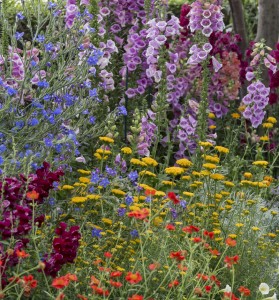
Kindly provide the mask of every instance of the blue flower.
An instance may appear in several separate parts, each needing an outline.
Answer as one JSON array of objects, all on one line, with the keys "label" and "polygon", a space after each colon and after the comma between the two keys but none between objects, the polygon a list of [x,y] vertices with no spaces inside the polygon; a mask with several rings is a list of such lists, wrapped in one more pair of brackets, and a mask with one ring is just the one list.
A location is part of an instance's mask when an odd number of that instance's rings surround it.
[{"label": "blue flower", "polygon": [[96,88],[95,88],[91,90],[89,90],[89,96],[94,98],[97,97],[98,93]]},{"label": "blue flower", "polygon": [[18,129],[22,129],[23,128],[25,124],[23,120],[19,120],[21,121],[17,121],[16,120],[15,125]]},{"label": "blue flower", "polygon": [[91,178],[91,182],[97,184],[99,182],[100,178],[98,174],[94,172],[93,174],[92,172]]},{"label": "blue flower", "polygon": [[29,120],[28,124],[31,126],[35,126],[39,124],[39,120],[35,118],[33,118]]},{"label": "blue flower", "polygon": [[48,88],[49,87],[49,83],[47,81],[43,80],[44,81],[39,81],[37,85],[39,86],[37,87],[44,88]]},{"label": "blue flower", "polygon": [[130,230],[130,235],[134,238],[139,237],[139,234],[137,230],[135,229],[131,231]]},{"label": "blue flower", "polygon": [[118,113],[116,114],[120,115],[127,116],[127,111],[125,106],[119,106],[118,109]]},{"label": "blue flower", "polygon": [[48,9],[53,9],[58,5],[56,3],[48,2]]},{"label": "blue flower", "polygon": [[181,200],[180,203],[179,203],[182,208],[186,208],[187,202],[185,200]]},{"label": "blue flower", "polygon": [[52,96],[53,95],[47,94],[42,98],[46,101],[47,101],[51,100]]},{"label": "blue flower", "polygon": [[2,144],[1,146],[0,144],[0,153],[1,153],[5,152],[7,148],[6,145]]},{"label": "blue flower", "polygon": [[22,12],[18,12],[16,15],[17,19],[22,20],[25,18]]},{"label": "blue flower", "polygon": [[63,112],[62,108],[58,108],[60,107],[56,108],[53,112],[54,115],[58,115],[62,113]]},{"label": "blue flower", "polygon": [[103,178],[99,183],[99,185],[105,188],[110,184],[110,182],[107,178]]},{"label": "blue flower", "polygon": [[51,52],[53,49],[53,44],[52,43],[49,43],[44,45],[45,46],[45,50],[48,52]]},{"label": "blue flower", "polygon": [[90,116],[89,119],[90,124],[93,124],[91,125],[95,124],[96,120],[97,119],[93,116]]},{"label": "blue flower", "polygon": [[43,35],[38,35],[36,39],[36,42],[37,40],[40,44],[41,43],[45,41],[45,36]]},{"label": "blue flower", "polygon": [[138,178],[138,172],[136,171],[132,171],[128,174],[128,178],[131,179],[129,180],[133,182],[137,180]]},{"label": "blue flower", "polygon": [[99,58],[96,54],[95,56],[90,56],[87,60],[87,62],[89,66],[93,66],[97,65]]},{"label": "blue flower", "polygon": [[12,96],[16,94],[18,92],[16,90],[10,87],[7,87],[6,90],[9,96]]},{"label": "blue flower", "polygon": [[133,197],[129,195],[126,195],[125,198],[125,202],[129,207],[133,202]]},{"label": "blue flower", "polygon": [[118,210],[118,214],[121,218],[122,217],[125,215],[126,211],[126,209],[124,208],[119,208]]},{"label": "blue flower", "polygon": [[95,228],[93,228],[92,231],[92,237],[102,238],[101,237],[103,236],[101,234],[102,230]]},{"label": "blue flower", "polygon": [[117,175],[117,174],[116,170],[113,169],[108,167],[107,165],[106,167],[106,171],[108,175],[113,177]]},{"label": "blue flower", "polygon": [[1,87],[4,83],[2,78],[0,76],[0,85]]},{"label": "blue flower", "polygon": [[52,147],[53,145],[53,143],[51,139],[49,138],[45,138],[44,141],[46,146],[48,147]]},{"label": "blue flower", "polygon": [[1,166],[4,162],[4,160],[2,156],[0,156],[0,164]]},{"label": "blue flower", "polygon": [[19,33],[21,32],[16,32],[15,35],[16,40],[19,40],[23,37],[24,33],[24,32]]}]

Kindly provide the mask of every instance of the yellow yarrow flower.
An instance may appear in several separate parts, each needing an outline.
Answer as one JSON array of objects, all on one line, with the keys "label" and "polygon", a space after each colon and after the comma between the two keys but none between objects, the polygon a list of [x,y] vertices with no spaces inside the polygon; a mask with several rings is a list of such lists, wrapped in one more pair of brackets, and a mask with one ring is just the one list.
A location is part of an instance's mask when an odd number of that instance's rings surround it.
[{"label": "yellow yarrow flower", "polygon": [[199,144],[201,147],[213,147],[213,144],[209,142],[205,141],[207,142],[204,142],[200,141]]},{"label": "yellow yarrow flower", "polygon": [[119,189],[112,189],[111,191],[114,195],[123,196],[127,193]]},{"label": "yellow yarrow flower", "polygon": [[134,165],[146,167],[147,165],[147,164],[140,160],[135,158],[132,158],[130,161],[130,163]]},{"label": "yellow yarrow flower", "polygon": [[90,175],[91,173],[91,171],[80,169],[77,170],[77,171],[82,174],[85,175]]},{"label": "yellow yarrow flower", "polygon": [[274,125],[272,124],[274,123],[266,122],[262,124],[263,128],[269,128],[267,129],[273,128]]},{"label": "yellow yarrow flower", "polygon": [[255,161],[254,160],[253,165],[266,167],[268,164],[268,162],[266,161]]},{"label": "yellow yarrow flower", "polygon": [[145,190],[155,191],[157,190],[152,187],[146,184],[141,183],[141,184],[138,185],[143,188]]},{"label": "yellow yarrow flower", "polygon": [[225,178],[225,176],[221,174],[217,173],[213,174],[211,174],[210,177],[211,179],[218,180],[224,180]]},{"label": "yellow yarrow flower", "polygon": [[176,186],[176,183],[175,183],[171,181],[163,180],[161,183],[164,185]]},{"label": "yellow yarrow flower", "polygon": [[150,157],[145,157],[141,159],[143,160],[142,161],[147,165],[156,167],[158,164],[158,162],[154,159]]},{"label": "yellow yarrow flower", "polygon": [[244,224],[242,223],[236,223],[235,226],[239,228],[244,226]]},{"label": "yellow yarrow flower", "polygon": [[220,159],[217,155],[215,156],[207,155],[203,155],[204,159],[209,162],[214,163],[219,163]]},{"label": "yellow yarrow flower", "polygon": [[242,175],[246,178],[249,179],[253,177],[253,174],[249,172],[246,172]]},{"label": "yellow yarrow flower", "polygon": [[86,177],[80,177],[79,180],[81,183],[85,183],[86,184],[90,182],[90,179]]},{"label": "yellow yarrow flower", "polygon": [[76,182],[75,181],[74,186],[81,187],[87,187],[87,185],[83,183]]},{"label": "yellow yarrow flower", "polygon": [[70,190],[74,189],[74,187],[70,185],[63,185],[62,188],[64,190]]},{"label": "yellow yarrow flower", "polygon": [[107,218],[103,218],[101,219],[103,223],[110,225],[112,225],[113,221],[111,219]]},{"label": "yellow yarrow flower", "polygon": [[211,170],[216,168],[217,167],[216,164],[208,163],[206,163],[202,165],[204,168]]},{"label": "yellow yarrow flower", "polygon": [[236,239],[237,237],[237,235],[235,234],[230,234],[227,236],[233,239]]},{"label": "yellow yarrow flower", "polygon": [[114,139],[113,139],[109,137],[105,136],[103,137],[99,137],[100,140],[104,142],[110,143],[114,143]]},{"label": "yellow yarrow flower", "polygon": [[215,148],[214,149],[221,153],[229,153],[229,149],[225,147],[219,146],[215,146]]},{"label": "yellow yarrow flower", "polygon": [[213,119],[215,118],[215,114],[211,112],[209,113],[208,114],[208,118]]},{"label": "yellow yarrow flower", "polygon": [[121,152],[128,155],[132,154],[132,149],[129,147],[123,147],[122,149],[121,147]]},{"label": "yellow yarrow flower", "polygon": [[165,192],[161,191],[156,191],[155,194],[155,196],[165,196],[166,195]]},{"label": "yellow yarrow flower", "polygon": [[87,197],[73,197],[71,200],[72,203],[83,203],[87,201]]},{"label": "yellow yarrow flower", "polygon": [[208,128],[212,130],[215,129],[216,129],[216,125],[210,125]]},{"label": "yellow yarrow flower", "polygon": [[181,175],[186,171],[182,168],[180,167],[169,167],[165,169],[165,172],[166,174],[176,176]]},{"label": "yellow yarrow flower", "polygon": [[176,161],[176,165],[177,164],[182,167],[186,168],[191,166],[192,164],[192,162],[185,158],[181,159],[180,159]]},{"label": "yellow yarrow flower", "polygon": [[195,194],[190,192],[184,191],[183,194],[184,195],[188,197],[193,197],[194,195]]},{"label": "yellow yarrow flower", "polygon": [[242,116],[238,113],[233,113],[231,114],[232,118],[237,119],[238,119]]},{"label": "yellow yarrow flower", "polygon": [[273,124],[277,123],[277,119],[274,117],[268,117],[267,122],[273,123]]},{"label": "yellow yarrow flower", "polygon": [[228,187],[234,187],[235,185],[233,182],[229,181],[225,181],[223,182],[225,186],[226,185]]},{"label": "yellow yarrow flower", "polygon": [[269,138],[266,134],[265,136],[261,136],[260,139],[262,141],[269,141]]},{"label": "yellow yarrow flower", "polygon": [[138,175],[142,176],[147,175],[147,176],[156,177],[157,175],[149,171],[145,170],[142,171],[138,173],[140,174]]},{"label": "yellow yarrow flower", "polygon": [[277,236],[275,233],[268,233],[267,235],[269,236],[267,237],[274,238]]},{"label": "yellow yarrow flower", "polygon": [[191,176],[187,175],[183,176],[180,178],[183,180],[190,180],[191,178]]},{"label": "yellow yarrow flower", "polygon": [[96,194],[91,194],[86,196],[88,200],[98,200],[102,197],[100,195]]}]

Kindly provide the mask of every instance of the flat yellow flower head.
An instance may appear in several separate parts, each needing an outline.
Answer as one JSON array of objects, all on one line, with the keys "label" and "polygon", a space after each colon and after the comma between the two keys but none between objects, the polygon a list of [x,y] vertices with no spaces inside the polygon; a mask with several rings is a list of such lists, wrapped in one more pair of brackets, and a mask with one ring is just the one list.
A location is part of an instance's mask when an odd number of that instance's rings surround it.
[{"label": "flat yellow flower head", "polygon": [[181,159],[180,159],[176,161],[176,165],[177,164],[182,167],[186,168],[191,166],[192,164],[192,162],[185,158]]},{"label": "flat yellow flower head", "polygon": [[216,150],[221,153],[225,153],[225,154],[229,153],[229,149],[225,147],[219,146],[215,146],[215,150]]},{"label": "flat yellow flower head", "polygon": [[265,167],[269,164],[268,163],[267,161],[255,161],[254,160],[253,165]]},{"label": "flat yellow flower head", "polygon": [[99,137],[100,140],[107,143],[114,143],[114,139],[113,139],[109,137],[103,136],[105,137]]},{"label": "flat yellow flower head", "polygon": [[132,154],[132,149],[129,147],[123,147],[122,149],[121,147],[121,152],[128,155]]},{"label": "flat yellow flower head", "polygon": [[141,159],[143,160],[142,161],[147,165],[156,167],[158,164],[158,162],[154,159],[150,157],[145,157]]},{"label": "flat yellow flower head", "polygon": [[277,119],[274,117],[268,117],[267,122],[269,122],[273,124],[277,123]]},{"label": "flat yellow flower head", "polygon": [[180,167],[169,167],[165,169],[165,172],[166,174],[176,176],[181,175],[186,171],[182,168]]}]

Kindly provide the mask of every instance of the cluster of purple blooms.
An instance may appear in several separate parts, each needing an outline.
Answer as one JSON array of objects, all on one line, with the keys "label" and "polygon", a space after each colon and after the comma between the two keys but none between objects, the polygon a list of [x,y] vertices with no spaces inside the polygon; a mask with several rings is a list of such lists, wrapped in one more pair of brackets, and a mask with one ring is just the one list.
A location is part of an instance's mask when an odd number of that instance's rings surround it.
[{"label": "cluster of purple blooms", "polygon": [[253,127],[256,128],[261,124],[264,118],[265,114],[264,108],[268,105],[269,98],[270,88],[265,87],[263,83],[259,81],[254,82],[248,86],[247,91],[248,89],[248,93],[242,100],[242,102],[247,106],[243,113],[243,116],[247,119],[251,121]]},{"label": "cluster of purple blooms", "polygon": [[196,0],[192,5],[191,4],[192,8],[189,13],[190,19],[189,25],[191,32],[201,31],[204,36],[208,37],[215,31],[223,31],[225,26],[223,20],[223,15],[221,11],[221,7],[218,1],[214,0],[209,1],[201,0]]}]

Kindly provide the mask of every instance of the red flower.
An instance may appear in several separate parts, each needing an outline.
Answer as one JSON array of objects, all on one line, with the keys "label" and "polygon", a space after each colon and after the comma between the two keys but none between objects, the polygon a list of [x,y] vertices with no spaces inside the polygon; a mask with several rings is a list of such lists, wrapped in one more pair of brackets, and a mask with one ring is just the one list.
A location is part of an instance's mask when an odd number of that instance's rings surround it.
[{"label": "red flower", "polygon": [[134,218],[142,220],[148,217],[150,213],[150,210],[146,208],[142,208],[142,209],[129,212],[128,215],[130,217],[134,217]]},{"label": "red flower", "polygon": [[21,250],[17,249],[16,252],[17,257],[20,258],[26,258],[30,256],[31,255],[27,254],[24,250]]},{"label": "red flower", "polygon": [[37,279],[36,281],[32,275],[27,275],[29,276],[23,276],[23,280],[25,284],[26,285],[27,285],[31,288],[36,288],[37,286],[37,282],[38,284]]},{"label": "red flower", "polygon": [[111,286],[118,288],[122,287],[124,285],[120,282],[118,282],[116,281],[110,280],[109,282]]},{"label": "red flower", "polygon": [[231,247],[235,247],[237,243],[236,240],[233,239],[229,237],[229,238],[226,239],[226,244]]},{"label": "red flower", "polygon": [[34,190],[30,191],[32,192],[27,192],[26,195],[29,200],[33,200],[33,201],[38,199],[40,195],[39,193],[38,193]]},{"label": "red flower", "polygon": [[211,275],[210,278],[213,282],[215,282],[216,285],[220,287],[221,283],[217,278],[215,275]]},{"label": "red flower", "polygon": [[210,251],[212,255],[217,256],[221,255],[220,254],[220,252],[216,249],[211,250],[213,249],[208,250]]},{"label": "red flower", "polygon": [[160,267],[160,264],[158,263],[152,263],[154,264],[150,264],[148,268],[149,268],[149,270],[153,271],[154,270],[159,267]]},{"label": "red flower", "polygon": [[225,257],[224,262],[225,262],[227,267],[230,268],[233,264],[237,264],[239,260],[239,256],[237,255],[231,257],[227,256]]},{"label": "red flower", "polygon": [[169,283],[168,287],[171,288],[179,285],[181,283],[177,280],[172,281],[171,283]]},{"label": "red flower", "polygon": [[80,294],[77,294],[77,298],[78,298],[82,300],[88,300],[88,298]]},{"label": "red flower", "polygon": [[185,227],[184,228],[183,226],[182,231],[189,233],[195,232],[199,232],[200,230],[198,227],[191,225]]},{"label": "red flower", "polygon": [[207,281],[209,278],[209,276],[199,273],[198,275],[197,273],[197,278],[200,279],[200,278],[205,281]]},{"label": "red flower", "polygon": [[250,296],[251,292],[250,291],[247,287],[241,286],[240,286],[238,290],[239,292],[245,296]]},{"label": "red flower", "polygon": [[212,286],[207,285],[206,287],[205,285],[205,289],[208,294],[211,290],[212,288]]},{"label": "red flower", "polygon": [[185,251],[178,251],[176,252],[171,252],[170,254],[170,258],[173,258],[177,260],[177,261],[181,261],[185,259],[185,256],[182,254],[185,254]]},{"label": "red flower", "polygon": [[145,190],[145,195],[147,196],[151,196],[155,195],[156,191],[157,190]]},{"label": "red flower", "polygon": [[98,285],[91,285],[91,289],[92,288],[94,293],[102,296],[107,296],[109,295],[109,291],[107,290],[101,289],[103,288],[96,286]]},{"label": "red flower", "polygon": [[180,201],[176,196],[174,192],[169,192],[167,196],[168,196],[169,199],[173,201],[174,204],[179,204],[180,202]]},{"label": "red flower", "polygon": [[207,236],[211,239],[215,238],[214,237],[214,232],[209,232],[206,230],[203,232],[204,236]]},{"label": "red flower", "polygon": [[168,224],[168,226],[167,224],[165,228],[170,231],[174,231],[175,230],[175,226],[172,224]]},{"label": "red flower", "polygon": [[127,282],[129,282],[131,284],[136,284],[142,280],[142,278],[139,272],[134,273],[130,272],[129,271],[125,278]]},{"label": "red flower", "polygon": [[193,239],[192,237],[192,241],[195,243],[199,243],[203,240],[199,237],[194,237]]},{"label": "red flower", "polygon": [[105,252],[104,255],[105,257],[110,258],[113,256],[110,252]]},{"label": "red flower", "polygon": [[62,289],[69,285],[69,281],[70,282],[68,278],[66,276],[62,276],[62,277],[55,278],[52,283],[51,285],[55,288],[58,289]]},{"label": "red flower", "polygon": [[231,292],[225,292],[224,295],[224,299],[235,300],[239,300],[239,298],[238,298]]},{"label": "red flower", "polygon": [[118,271],[113,271],[115,272],[111,272],[110,276],[111,278],[116,277],[118,277],[122,275],[122,272]]},{"label": "red flower", "polygon": [[65,298],[65,294],[64,293],[60,293],[55,299],[56,300],[63,300]]},{"label": "red flower", "polygon": [[133,297],[129,297],[128,300],[143,300],[144,298],[144,297],[140,295],[135,294],[133,295],[131,296]]},{"label": "red flower", "polygon": [[69,273],[65,275],[65,279],[66,278],[71,281],[78,281],[78,279],[76,275],[74,274]]}]

